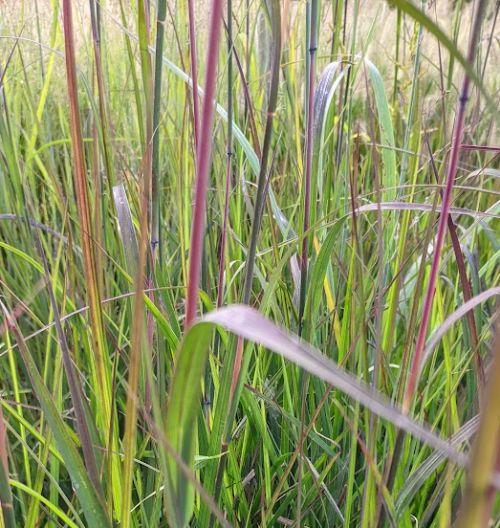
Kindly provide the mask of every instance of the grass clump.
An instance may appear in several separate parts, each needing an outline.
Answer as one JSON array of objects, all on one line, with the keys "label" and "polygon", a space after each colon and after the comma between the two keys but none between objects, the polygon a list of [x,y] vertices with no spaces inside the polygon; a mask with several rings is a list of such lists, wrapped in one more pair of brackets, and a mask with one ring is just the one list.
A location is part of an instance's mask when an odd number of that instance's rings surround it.
[{"label": "grass clump", "polygon": [[0,527],[165,526],[470,527],[497,526],[499,517],[500,453],[498,300],[498,184],[500,147],[498,143],[498,2],[391,2],[240,0],[125,2],[37,0],[2,4],[0,99]]}]

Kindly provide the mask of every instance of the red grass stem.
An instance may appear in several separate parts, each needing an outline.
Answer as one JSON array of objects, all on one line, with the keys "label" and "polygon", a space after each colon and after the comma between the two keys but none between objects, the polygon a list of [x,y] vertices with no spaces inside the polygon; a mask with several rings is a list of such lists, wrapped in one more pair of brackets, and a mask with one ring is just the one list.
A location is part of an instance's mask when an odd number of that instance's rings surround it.
[{"label": "red grass stem", "polygon": [[[437,236],[434,246],[434,253],[432,261],[430,274],[415,351],[413,357],[408,381],[403,401],[403,411],[408,413],[415,390],[420,370],[423,351],[429,323],[438,274],[441,254],[447,229],[448,217],[451,205],[453,188],[457,171],[460,149],[464,132],[464,125],[466,104],[469,97],[470,79],[468,74],[464,73],[459,99],[450,153],[450,158],[447,172],[442,206],[438,224]],[[475,54],[480,32],[486,1],[480,0],[478,3],[469,43],[468,60],[471,65],[474,61]]]},{"label": "red grass stem", "polygon": [[224,289],[225,251],[226,246],[230,196],[232,175],[233,137],[233,118],[232,81],[233,65],[232,61],[233,57],[232,26],[232,0],[227,0],[227,50],[228,54],[227,87],[228,91],[227,98],[227,113],[228,117],[227,121],[228,125],[226,149],[226,166],[225,195],[223,221],[220,246],[217,300],[217,308],[222,305]]},{"label": "red grass stem", "polygon": [[185,327],[189,329],[196,316],[196,311],[203,250],[203,239],[205,223],[206,198],[209,172],[211,163],[212,137],[212,132],[214,117],[214,102],[220,34],[220,30],[222,22],[222,8],[223,2],[219,0],[213,0],[206,62],[207,66],[202,112],[202,127],[197,148],[195,198],[191,234],[188,283],[186,306]]}]

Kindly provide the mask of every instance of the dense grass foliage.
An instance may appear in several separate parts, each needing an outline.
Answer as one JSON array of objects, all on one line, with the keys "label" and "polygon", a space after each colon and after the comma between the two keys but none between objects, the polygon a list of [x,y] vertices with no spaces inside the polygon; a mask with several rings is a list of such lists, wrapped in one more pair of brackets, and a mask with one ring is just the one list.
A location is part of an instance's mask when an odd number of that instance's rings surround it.
[{"label": "dense grass foliage", "polygon": [[500,337],[496,337],[499,284],[499,77],[498,1],[232,0],[33,0],[0,4],[0,527],[207,527],[214,526],[395,527],[498,526],[500,515]]}]

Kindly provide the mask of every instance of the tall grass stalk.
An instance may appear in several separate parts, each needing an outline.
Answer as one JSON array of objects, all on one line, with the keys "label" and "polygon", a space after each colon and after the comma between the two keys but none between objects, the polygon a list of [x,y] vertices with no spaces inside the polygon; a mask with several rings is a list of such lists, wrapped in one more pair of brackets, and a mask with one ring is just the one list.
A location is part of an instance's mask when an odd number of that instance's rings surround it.
[{"label": "tall grass stalk", "polygon": [[[317,43],[318,0],[312,0],[308,3],[307,16],[308,20],[307,29],[309,35],[307,55],[308,59],[306,71],[307,80],[306,103],[306,116],[305,121],[306,125],[304,157],[303,194],[303,213],[302,232],[303,236],[300,257],[300,290],[298,320],[298,333],[302,336],[304,321],[304,315],[307,287],[307,277],[310,241],[309,231],[311,218],[311,186],[313,155],[313,128],[315,120],[314,111],[314,105],[316,65]],[[303,403],[301,411],[301,428],[299,444],[298,475],[297,525],[301,526],[302,516],[302,491],[304,427],[306,391],[309,381],[308,376],[305,376],[302,382],[302,399]],[[314,201],[317,196],[313,196]]]},{"label": "tall grass stalk", "polygon": [[303,184],[303,216],[302,231],[304,236],[302,243],[300,262],[301,271],[300,288],[299,317],[299,335],[302,330],[307,284],[307,273],[309,253],[310,238],[308,234],[310,226],[311,202],[311,184],[312,174],[313,152],[314,103],[314,93],[316,69],[316,58],[318,45],[317,40],[317,28],[319,4],[319,0],[312,0],[308,6],[308,17],[310,21],[309,34],[308,50],[307,93],[306,130],[305,153]]},{"label": "tall grass stalk", "polygon": [[[457,265],[464,301],[467,302],[471,300],[473,295],[469,279],[468,279],[464,255],[461,247],[456,225],[450,214],[447,221],[448,228]],[[479,349],[479,340],[475,321],[474,312],[470,311],[467,315],[467,323],[469,328],[471,344],[473,348],[476,366],[476,373],[478,386],[482,388],[485,384],[485,376],[483,363]],[[432,170],[437,181],[439,181],[437,168],[435,162],[428,138],[426,138],[426,142],[430,158]],[[443,198],[443,192],[441,192],[441,198]]]},{"label": "tall grass stalk", "polygon": [[[153,83],[154,83],[150,52],[149,51],[150,29],[150,23],[149,2],[142,0],[138,0],[137,5],[137,28],[139,41],[140,61],[144,103],[145,125],[145,141],[143,147],[143,157],[141,165],[141,176],[144,181],[143,185],[149,187],[146,192],[150,199],[147,205],[148,213],[148,227],[150,240],[155,233],[153,227],[153,219],[157,216],[153,213],[159,208],[159,193],[153,194],[153,188],[158,190],[158,174],[153,174],[152,159],[154,106],[154,90]],[[156,247],[157,241],[155,240],[151,247]]]},{"label": "tall grass stalk", "polygon": [[[273,128],[273,123],[277,104],[281,53],[281,32],[280,7],[278,1],[272,0],[267,7],[268,19],[273,31],[272,58],[271,72],[268,86],[267,111],[257,183],[257,190],[254,204],[249,246],[247,251],[244,272],[243,289],[241,295],[241,299],[244,304],[249,304],[251,295],[258,239],[264,209],[268,176],[268,168]],[[246,370],[246,366],[243,362],[244,341],[240,336],[236,343],[235,351],[230,350],[225,362],[221,377],[222,386],[214,413],[218,418],[212,431],[211,452],[214,455],[224,454],[230,441],[231,427],[237,408],[238,400],[242,382],[241,369]],[[221,461],[216,460],[210,467],[208,475],[208,483],[212,487],[217,501],[221,490],[223,474],[227,458],[223,455]],[[202,517],[202,522],[209,522],[210,515],[205,507]],[[235,346],[233,341],[230,346]]]},{"label": "tall grass stalk", "polygon": [[270,0],[268,7],[268,14],[271,26],[272,36],[272,61],[270,77],[268,84],[269,88],[264,137],[262,143],[262,148],[257,186],[249,245],[245,266],[242,302],[247,305],[250,301],[258,239],[264,210],[266,182],[268,178],[268,169],[271,146],[274,119],[277,103],[280,71],[281,49],[281,31],[280,8],[278,1]]},{"label": "tall grass stalk", "polygon": [[145,354],[149,354],[145,333],[144,300],[143,296],[146,278],[145,272],[148,241],[148,224],[147,207],[150,202],[148,182],[143,179],[141,190],[141,198],[140,207],[141,215],[140,222],[139,257],[137,265],[137,273],[135,279],[135,294],[133,306],[134,318],[131,333],[130,359],[129,366],[124,437],[123,497],[121,516],[122,525],[126,528],[132,525],[133,521],[130,514],[132,507],[132,492],[134,463],[137,450],[136,444],[137,440],[137,420],[139,401],[145,397],[138,393],[141,360]]},{"label": "tall grass stalk", "polygon": [[152,207],[152,223],[151,244],[153,252],[155,253],[156,247],[160,242],[160,213],[161,203],[160,157],[160,113],[162,98],[162,79],[163,67],[162,60],[165,28],[166,12],[166,0],[160,0],[158,3],[158,8],[156,28],[156,39],[154,69],[153,117],[152,128],[153,128],[152,151],[152,183],[151,192],[153,197],[157,196]]},{"label": "tall grass stalk", "polygon": [[[98,284],[94,246],[92,240],[92,234],[90,218],[91,205],[88,196],[85,157],[79,111],[79,104],[76,72],[72,9],[71,1],[63,0],[63,20],[67,85],[69,102],[71,139],[73,154],[74,183],[81,236],[85,274],[87,286],[88,303],[90,308],[94,362],[93,367],[95,379],[95,387],[99,394],[102,406],[98,422],[103,431],[113,431],[112,399],[109,372],[109,361],[103,331],[101,300]],[[121,501],[118,462],[112,446],[116,446],[116,439],[106,446],[111,463],[110,468],[109,481],[113,483],[114,496],[117,506]]]},{"label": "tall grass stalk", "polygon": [[[433,246],[433,254],[430,272],[422,312],[418,335],[413,356],[403,402],[403,408],[407,413],[410,408],[420,370],[420,364],[432,308],[444,239],[446,233],[449,213],[457,170],[461,145],[464,132],[464,126],[466,105],[469,97],[470,81],[468,73],[464,73],[456,114],[451,145],[442,204],[437,230],[437,234]],[[467,59],[472,66],[474,62],[486,5],[486,0],[478,0],[468,47]]]},{"label": "tall grass stalk", "polygon": [[222,23],[222,0],[213,0],[212,3],[208,44],[206,60],[207,66],[201,120],[201,129],[197,148],[196,165],[196,178],[189,258],[189,270],[186,303],[185,327],[189,329],[196,316],[203,249],[203,241],[205,229],[205,221],[206,199],[211,162],[212,140],[212,132],[214,117],[214,102],[220,35],[220,30]]},{"label": "tall grass stalk", "polygon": [[223,217],[220,243],[219,260],[218,285],[216,307],[222,306],[224,291],[224,275],[228,224],[230,204],[230,199],[232,176],[233,142],[233,48],[233,25],[232,0],[227,0],[227,59],[228,63],[227,68],[227,124],[226,161],[226,167]]}]

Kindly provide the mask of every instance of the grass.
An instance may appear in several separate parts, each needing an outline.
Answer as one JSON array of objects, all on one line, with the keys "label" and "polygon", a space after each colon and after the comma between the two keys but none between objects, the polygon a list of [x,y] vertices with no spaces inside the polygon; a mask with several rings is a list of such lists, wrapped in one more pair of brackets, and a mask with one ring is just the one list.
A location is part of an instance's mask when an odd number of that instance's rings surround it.
[{"label": "grass", "polygon": [[126,2],[36,0],[1,4],[0,96],[0,527],[302,526],[307,527],[498,527],[500,516],[499,320],[498,178],[500,174],[498,1],[409,2],[234,0]]}]

